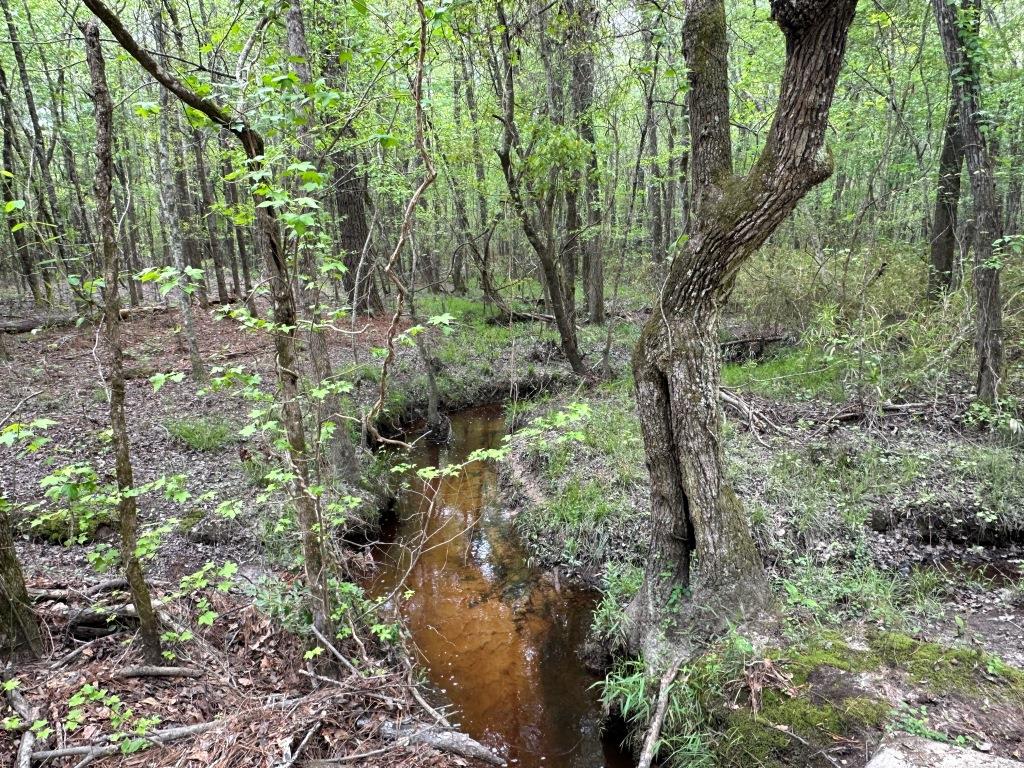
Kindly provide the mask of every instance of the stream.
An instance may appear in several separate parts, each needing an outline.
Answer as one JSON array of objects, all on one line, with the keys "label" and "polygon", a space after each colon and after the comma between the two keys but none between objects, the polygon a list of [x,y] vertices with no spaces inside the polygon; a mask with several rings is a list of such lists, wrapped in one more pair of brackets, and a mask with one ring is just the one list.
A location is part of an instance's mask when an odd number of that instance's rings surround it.
[{"label": "stream", "polygon": [[[397,590],[412,590],[401,609],[420,659],[439,700],[454,705],[459,728],[504,756],[511,766],[522,768],[628,768],[634,764],[628,753],[617,746],[619,740],[602,736],[602,718],[594,678],[576,655],[588,631],[595,595],[557,586],[551,578],[531,567],[512,527],[511,517],[500,502],[496,468],[489,462],[475,462],[456,475],[425,484],[414,475],[398,506],[397,518],[377,554],[381,570],[371,592],[387,596]],[[418,468],[463,462],[473,450],[498,446],[506,432],[501,406],[487,406],[452,414],[452,443],[440,449],[420,441],[409,459]],[[422,543],[420,556],[413,563],[408,543]]]}]

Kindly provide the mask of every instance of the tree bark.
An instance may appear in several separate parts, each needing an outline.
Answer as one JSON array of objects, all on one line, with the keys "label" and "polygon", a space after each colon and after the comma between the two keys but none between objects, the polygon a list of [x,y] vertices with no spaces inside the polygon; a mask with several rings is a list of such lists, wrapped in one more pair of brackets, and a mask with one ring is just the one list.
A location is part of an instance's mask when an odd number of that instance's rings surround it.
[{"label": "tree bark", "polygon": [[973,278],[976,301],[975,326],[975,355],[978,368],[976,394],[982,402],[992,405],[998,401],[1004,370],[1002,312],[1000,286],[1002,256],[997,249],[1002,237],[1002,224],[997,197],[993,154],[990,149],[988,128],[982,105],[980,63],[975,59],[980,22],[981,0],[963,0],[959,7],[948,0],[932,0],[937,23],[952,81],[953,100],[959,105],[959,123],[974,200],[975,246]]},{"label": "tree bark", "polygon": [[629,608],[632,649],[657,666],[666,663],[668,643],[688,631],[700,636],[722,630],[730,622],[756,618],[771,602],[769,587],[740,501],[725,481],[719,400],[720,368],[719,319],[739,268],[792,212],[801,197],[831,174],[832,164],[823,144],[828,117],[857,0],[771,0],[773,15],[785,35],[787,54],[776,115],[761,155],[745,178],[733,176],[729,117],[728,48],[724,0],[692,0],[684,24],[684,45],[690,88],[688,93],[695,202],[694,232],[685,249],[672,261],[659,301],[640,337],[633,359],[639,415],[651,481],[651,545],[643,585]]},{"label": "tree bark", "polygon": [[162,660],[159,624],[139,558],[136,552],[138,541],[138,514],[134,488],[129,439],[125,410],[125,386],[122,349],[120,337],[119,270],[111,194],[113,174],[112,143],[112,124],[113,104],[108,90],[98,28],[94,21],[79,24],[85,38],[95,111],[96,129],[96,165],[94,187],[104,269],[104,322],[109,357],[110,415],[118,492],[118,514],[120,531],[121,557],[133,602],[139,619],[144,655],[148,663],[159,664]]},{"label": "tree bark", "polygon": [[24,577],[17,556],[12,535],[12,527],[6,500],[0,497],[0,650],[6,653],[24,653],[34,656],[40,655],[44,647],[37,619],[32,608],[32,603],[25,586]]},{"label": "tree bark", "polygon": [[943,143],[939,160],[939,176],[931,231],[930,264],[927,293],[929,299],[936,300],[951,289],[953,277],[953,270],[957,248],[957,221],[964,153],[959,124],[959,104],[951,95],[949,109],[945,125]]}]

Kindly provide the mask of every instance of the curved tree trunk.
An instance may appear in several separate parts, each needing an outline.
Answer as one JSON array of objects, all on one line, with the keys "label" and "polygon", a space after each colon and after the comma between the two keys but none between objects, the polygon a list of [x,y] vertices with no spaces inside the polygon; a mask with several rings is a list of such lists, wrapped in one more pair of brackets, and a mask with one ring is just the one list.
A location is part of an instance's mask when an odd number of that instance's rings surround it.
[{"label": "curved tree trunk", "polygon": [[773,15],[787,37],[787,58],[776,116],[763,153],[745,179],[732,173],[727,71],[728,49],[724,0],[692,0],[684,26],[684,44],[690,82],[689,101],[696,214],[692,239],[670,266],[658,307],[644,329],[633,356],[638,408],[651,480],[652,542],[643,585],[629,609],[632,649],[656,666],[666,661],[667,643],[688,630],[702,636],[723,629],[728,622],[756,618],[771,602],[767,581],[739,499],[725,482],[718,393],[720,383],[719,318],[739,268],[792,212],[801,197],[831,174],[831,161],[824,149],[824,133],[857,0],[772,0]]}]

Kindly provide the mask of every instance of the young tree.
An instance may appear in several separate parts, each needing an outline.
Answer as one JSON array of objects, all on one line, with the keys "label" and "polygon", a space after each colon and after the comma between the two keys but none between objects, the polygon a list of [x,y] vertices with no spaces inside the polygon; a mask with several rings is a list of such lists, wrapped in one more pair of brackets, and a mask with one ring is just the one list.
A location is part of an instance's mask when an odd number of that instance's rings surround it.
[{"label": "young tree", "polygon": [[724,0],[691,0],[684,24],[684,47],[690,88],[688,95],[695,216],[690,241],[672,263],[658,301],[635,349],[633,362],[638,408],[651,482],[652,540],[643,584],[629,609],[632,648],[656,664],[665,651],[663,621],[676,630],[715,631],[731,620],[756,617],[771,602],[763,567],[739,500],[724,479],[721,431],[719,318],[740,267],[784,221],[807,192],[830,175],[833,164],[824,144],[827,121],[857,0],[771,0],[772,15],[786,38],[786,57],[775,118],[760,156],[746,176],[734,176],[730,130],[727,23]]},{"label": "young tree", "polygon": [[[320,517],[316,499],[310,487],[309,460],[301,403],[295,337],[298,320],[290,267],[283,246],[278,218],[274,207],[261,205],[264,199],[259,186],[255,184],[251,189],[256,215],[256,248],[263,256],[268,274],[275,327],[273,334],[281,401],[282,419],[288,443],[288,456],[291,464],[293,497],[302,538],[303,565],[312,600],[313,623],[321,631],[327,631],[331,624],[327,577],[322,548]],[[124,26],[119,17],[100,0],[85,0],[87,7],[96,14],[126,52],[133,58],[165,89],[185,104],[202,113],[214,123],[234,135],[243,149],[251,171],[258,174],[262,170],[265,147],[263,137],[245,120],[228,112],[214,101],[191,90],[140,46]]]},{"label": "young tree", "polygon": [[963,0],[959,6],[949,0],[932,0],[952,84],[953,101],[959,106],[959,127],[972,188],[975,226],[975,255],[973,279],[976,302],[975,325],[975,355],[978,368],[976,394],[983,403],[993,404],[998,400],[1004,365],[1003,336],[998,245],[1002,238],[1002,222],[996,190],[995,171],[989,136],[989,124],[982,106],[980,48],[978,42],[981,8],[981,0]]},{"label": "young tree", "polygon": [[513,50],[513,27],[508,20],[503,2],[497,2],[500,40],[496,63],[496,86],[499,90],[502,128],[501,142],[497,152],[513,209],[539,262],[542,279],[561,342],[561,349],[574,373],[586,374],[588,370],[578,346],[573,298],[570,293],[575,290],[574,279],[567,278],[560,240],[556,233],[558,228],[556,205],[559,197],[558,171],[552,167],[542,174],[545,178],[542,183],[531,185],[528,175],[539,171],[529,168],[530,148],[523,145],[516,117],[516,54]]},{"label": "young tree", "polygon": [[109,379],[110,417],[118,492],[118,512],[121,556],[133,602],[139,619],[145,657],[150,664],[159,664],[162,659],[159,625],[137,551],[138,537],[138,514],[130,453],[130,442],[125,412],[125,383],[120,328],[119,275],[118,247],[115,240],[114,217],[111,196],[113,175],[112,142],[112,123],[113,105],[107,84],[98,26],[94,21],[79,24],[85,38],[95,112],[96,132],[96,166],[94,184],[97,217],[104,271],[104,321],[108,354],[110,358]]}]

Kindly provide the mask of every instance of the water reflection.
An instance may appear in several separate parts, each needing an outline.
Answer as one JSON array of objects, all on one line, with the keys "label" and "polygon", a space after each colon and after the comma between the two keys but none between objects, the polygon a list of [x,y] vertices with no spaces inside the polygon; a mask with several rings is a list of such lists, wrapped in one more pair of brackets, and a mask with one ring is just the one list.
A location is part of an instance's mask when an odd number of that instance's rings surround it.
[{"label": "water reflection", "polygon": [[[459,709],[462,728],[476,738],[502,752],[512,765],[528,768],[624,768],[632,764],[625,755],[601,741],[600,714],[591,677],[575,656],[590,621],[591,598],[554,585],[527,566],[525,555],[512,534],[510,521],[501,509],[495,469],[490,463],[475,462],[458,475],[425,483],[416,479],[400,504],[396,541],[381,553],[382,573],[374,588],[375,594],[387,594],[398,588],[403,575],[410,573],[403,586],[414,592],[402,605],[402,611],[434,685]],[[463,462],[473,450],[497,446],[506,431],[501,411],[498,407],[470,410],[453,417],[453,446],[443,451],[423,445],[411,457],[417,466],[440,466]],[[423,542],[422,552],[410,569],[409,549],[400,542]]]}]

